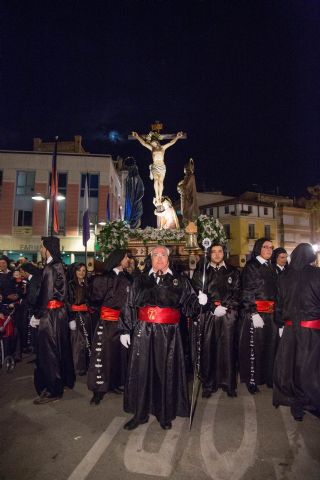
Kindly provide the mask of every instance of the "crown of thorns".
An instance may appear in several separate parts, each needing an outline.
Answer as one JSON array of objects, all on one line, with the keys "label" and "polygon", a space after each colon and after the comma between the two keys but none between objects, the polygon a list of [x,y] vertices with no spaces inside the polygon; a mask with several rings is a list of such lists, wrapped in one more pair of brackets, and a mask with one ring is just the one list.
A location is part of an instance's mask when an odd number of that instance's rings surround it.
[{"label": "crown of thorns", "polygon": [[146,136],[145,138],[147,142],[151,142],[154,141],[160,142],[160,141],[162,138],[160,134],[160,133],[154,131],[150,131]]}]

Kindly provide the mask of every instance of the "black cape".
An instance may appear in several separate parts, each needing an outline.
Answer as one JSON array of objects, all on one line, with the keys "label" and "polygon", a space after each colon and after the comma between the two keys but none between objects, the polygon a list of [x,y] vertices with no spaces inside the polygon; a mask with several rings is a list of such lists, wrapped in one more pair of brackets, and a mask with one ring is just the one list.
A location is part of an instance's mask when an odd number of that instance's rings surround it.
[{"label": "black cape", "polygon": [[171,422],[176,416],[189,417],[189,400],[183,347],[179,328],[179,324],[171,324],[151,323],[137,320],[137,308],[147,306],[167,307],[179,310],[186,316],[191,316],[199,312],[199,306],[197,298],[187,278],[183,276],[168,273],[162,276],[158,284],[153,274],[144,273],[135,279],[120,319],[119,325],[122,333],[131,333],[131,347],[127,378],[124,397],[124,410],[135,415],[139,419],[143,419],[150,413],[156,416],[160,423]]},{"label": "black cape", "polygon": [[[127,351],[120,342],[120,333],[118,327],[118,321],[98,320],[92,344],[91,356],[87,382],[89,390],[104,393],[124,385],[127,365]],[[129,288],[132,282],[131,277],[127,273],[110,271],[102,275],[96,276],[93,281],[90,296],[90,301],[97,308],[103,306],[120,311],[126,300]]]},{"label": "black cape", "polygon": [[264,322],[264,328],[253,328],[253,323],[251,317],[252,314],[257,313],[255,300],[266,300],[275,301],[277,294],[277,285],[278,277],[275,269],[271,266],[262,265],[257,259],[251,259],[245,266],[242,273],[242,304],[239,329],[239,362],[240,378],[241,382],[257,384],[257,385],[266,384],[270,387],[272,386],[274,358],[276,351],[278,339],[278,328],[274,320],[274,313],[259,313]]},{"label": "black cape", "polygon": [[67,286],[64,270],[62,263],[58,261],[53,261],[46,265],[43,271],[40,290],[36,307],[34,313],[35,317],[40,319],[40,323],[38,329],[38,352],[34,377],[35,387],[39,395],[45,389],[53,396],[62,396],[64,386],[73,387],[75,379],[70,343],[69,333],[68,318],[66,306],[55,309],[48,309],[47,305],[50,300],[57,300],[65,303]]},{"label": "black cape", "polygon": [[[222,267],[216,271],[212,266],[208,265],[206,269],[206,276],[204,288],[204,292],[208,295],[208,306],[200,317],[200,322],[202,333],[200,372],[203,390],[212,392],[216,391],[219,387],[223,387],[230,391],[236,389],[236,365],[237,355],[236,340],[238,313],[238,308],[240,301],[240,272],[234,267],[230,266]],[[197,269],[192,278],[192,283],[197,293],[203,289],[202,282],[203,271]],[[215,317],[213,313],[216,307],[215,302],[221,301],[221,305],[228,308],[226,315],[219,317]]]}]

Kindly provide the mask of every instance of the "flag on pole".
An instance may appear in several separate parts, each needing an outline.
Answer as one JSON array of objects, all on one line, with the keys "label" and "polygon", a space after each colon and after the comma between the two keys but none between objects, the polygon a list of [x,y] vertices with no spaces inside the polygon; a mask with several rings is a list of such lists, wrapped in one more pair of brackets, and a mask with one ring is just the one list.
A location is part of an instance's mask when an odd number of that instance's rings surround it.
[{"label": "flag on pole", "polygon": [[88,175],[86,175],[85,184],[84,195],[84,199],[83,220],[83,244],[86,248],[87,244],[87,243],[90,238],[90,230],[89,209],[89,205],[88,184]]},{"label": "flag on pole", "polygon": [[111,217],[110,212],[110,194],[108,193],[107,199],[106,214],[106,218],[107,222],[110,222]]},{"label": "flag on pole", "polygon": [[58,191],[58,185],[57,162],[57,149],[58,137],[55,137],[55,141],[53,154],[52,161],[52,170],[51,179],[50,192],[51,210],[52,214],[51,223],[51,234],[55,233],[58,234],[59,230],[58,207],[57,199]]}]

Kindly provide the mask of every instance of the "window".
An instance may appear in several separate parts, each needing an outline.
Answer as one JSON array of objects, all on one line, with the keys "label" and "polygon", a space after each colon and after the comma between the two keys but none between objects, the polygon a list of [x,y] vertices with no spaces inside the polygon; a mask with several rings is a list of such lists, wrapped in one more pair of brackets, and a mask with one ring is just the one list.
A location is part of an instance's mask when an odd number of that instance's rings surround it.
[{"label": "window", "polygon": [[248,227],[248,238],[250,239],[254,239],[255,237],[255,225],[253,224],[249,224]]},{"label": "window", "polygon": [[225,214],[229,214],[229,206],[225,206],[224,208],[224,212]]},{"label": "window", "polygon": [[16,191],[16,195],[32,195],[34,191],[35,176],[35,172],[19,171],[17,173]]},{"label": "window", "polygon": [[268,215],[268,208],[266,207],[264,207],[264,215]]},{"label": "window", "polygon": [[230,239],[231,238],[230,231],[230,224],[226,224],[224,225],[223,225],[227,239]]},{"label": "window", "polygon": [[[62,173],[58,172],[58,193],[62,194],[62,195],[66,196],[67,192],[67,173]],[[52,175],[50,172],[49,184],[51,187],[51,181]]]},{"label": "window", "polygon": [[264,237],[268,239],[272,238],[271,237],[271,226],[269,225],[265,225],[264,228]]},{"label": "window", "polygon": [[[89,197],[94,198],[98,198],[99,184],[99,174],[93,174],[89,173],[88,176],[88,191]],[[81,197],[85,196],[84,195],[85,184],[86,174],[82,174],[81,177]]]},{"label": "window", "polygon": [[16,210],[15,213],[15,225],[20,227],[21,226],[32,226],[32,211]]},{"label": "window", "polygon": [[248,208],[248,213],[252,213],[252,205],[249,205]]}]

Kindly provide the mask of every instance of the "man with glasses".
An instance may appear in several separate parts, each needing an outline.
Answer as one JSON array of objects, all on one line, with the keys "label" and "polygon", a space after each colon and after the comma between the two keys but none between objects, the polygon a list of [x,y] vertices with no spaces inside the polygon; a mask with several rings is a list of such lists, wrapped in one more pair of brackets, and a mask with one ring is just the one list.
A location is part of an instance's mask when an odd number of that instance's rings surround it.
[{"label": "man with glasses", "polygon": [[278,336],[278,328],[274,321],[275,300],[277,291],[277,274],[270,262],[273,250],[272,242],[266,238],[260,238],[255,243],[252,253],[252,258],[245,266],[242,273],[242,309],[240,321],[239,358],[240,380],[246,383],[249,393],[254,394],[259,391],[258,385],[266,384],[272,389],[273,368]]},{"label": "man with glasses", "polygon": [[133,430],[141,424],[148,422],[149,414],[153,414],[157,419],[164,430],[170,429],[176,416],[189,417],[189,400],[183,349],[179,326],[180,314],[191,316],[198,313],[200,309],[199,302],[203,305],[207,303],[207,296],[200,291],[197,297],[186,277],[175,272],[169,266],[169,250],[163,246],[156,246],[151,253],[151,269],[136,278],[130,290],[126,304],[119,320],[121,333],[120,341],[127,348],[131,345],[128,373],[124,395],[124,411],[134,414],[133,418],[123,426],[128,430]]}]

